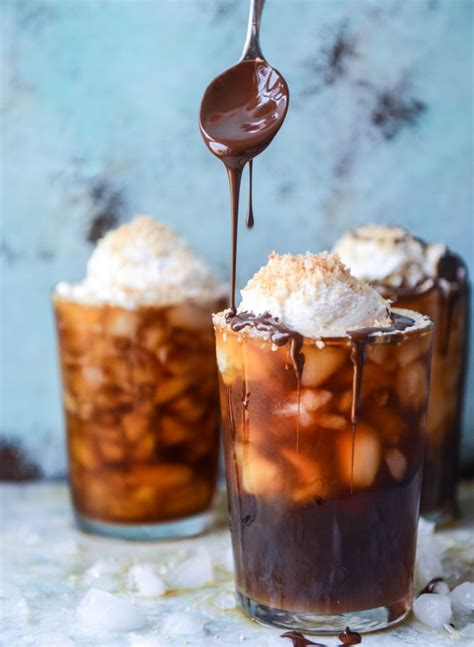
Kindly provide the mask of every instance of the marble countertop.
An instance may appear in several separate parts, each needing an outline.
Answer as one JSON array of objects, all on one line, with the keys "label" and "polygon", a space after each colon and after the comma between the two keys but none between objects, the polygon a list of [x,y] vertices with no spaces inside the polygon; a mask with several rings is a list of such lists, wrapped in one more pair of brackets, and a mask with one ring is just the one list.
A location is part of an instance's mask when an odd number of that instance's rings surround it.
[{"label": "marble countertop", "polygon": [[[140,543],[111,540],[84,534],[74,527],[66,485],[61,483],[34,483],[25,485],[4,484],[1,488],[2,531],[1,613],[3,621],[0,645],[6,647],[38,646],[43,647],[101,646],[106,647],[153,647],[187,645],[194,647],[222,646],[291,647],[291,641],[279,637],[283,630],[262,627],[246,618],[234,605],[230,544],[222,502],[218,508],[215,528],[203,537],[170,542]],[[421,537],[422,546],[417,565],[419,577],[434,576],[441,557],[445,576],[451,584],[474,577],[474,487],[468,486],[460,492],[464,518],[452,528]],[[145,627],[131,632],[110,632],[85,629],[76,616],[79,603],[91,587],[123,596],[142,610],[145,616]],[[434,630],[420,624],[412,617],[397,628],[364,636],[362,644],[368,647],[421,646],[474,645],[473,625],[466,620],[449,633],[446,629]],[[195,588],[154,597],[140,597],[130,589],[128,575],[133,564],[149,564],[165,582],[169,573],[188,558],[190,570],[196,574]],[[337,638],[329,637],[322,641],[336,646]]]}]

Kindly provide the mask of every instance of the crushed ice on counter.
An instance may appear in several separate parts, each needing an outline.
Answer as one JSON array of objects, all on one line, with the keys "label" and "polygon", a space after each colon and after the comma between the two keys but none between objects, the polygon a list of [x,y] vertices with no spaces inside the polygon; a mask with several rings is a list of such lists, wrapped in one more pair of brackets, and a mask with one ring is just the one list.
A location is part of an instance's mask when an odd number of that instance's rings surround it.
[{"label": "crushed ice on counter", "polygon": [[415,577],[417,585],[421,588],[434,578],[439,577],[443,574],[442,559],[443,550],[439,540],[434,534],[435,524],[420,518],[418,528],[418,535],[416,559],[415,570]]},{"label": "crushed ice on counter", "polygon": [[413,607],[413,611],[416,617],[420,622],[433,628],[441,628],[444,624],[448,623],[452,616],[452,613],[450,597],[447,595],[431,593],[424,593],[414,600]]},{"label": "crushed ice on counter", "polygon": [[165,584],[159,576],[155,572],[151,564],[143,563],[145,564],[136,564],[129,569],[127,577],[127,589],[131,592],[142,597],[148,597],[161,596],[166,592],[167,588]]},{"label": "crushed ice on counter", "polygon": [[86,571],[85,575],[98,578],[104,575],[116,575],[120,573],[121,569],[120,563],[114,558],[110,558],[106,559],[102,559],[96,562]]},{"label": "crushed ice on counter", "polygon": [[234,593],[229,591],[221,591],[215,595],[212,601],[215,605],[221,609],[225,610],[232,609],[236,608],[236,602]]},{"label": "crushed ice on counter", "polygon": [[466,581],[457,586],[452,590],[450,595],[453,608],[461,614],[467,614],[474,611],[474,582],[470,582]]},{"label": "crushed ice on counter", "polygon": [[121,597],[97,589],[91,588],[86,594],[78,606],[76,614],[79,622],[84,628],[101,631],[130,631],[142,628],[145,624],[145,616],[142,610],[133,605],[131,602]]},{"label": "crushed ice on counter", "polygon": [[199,614],[188,609],[183,612],[177,612],[169,614],[165,618],[162,626],[162,630],[166,636],[195,636],[200,633],[201,633],[204,627],[204,618]]},{"label": "crushed ice on counter", "polygon": [[41,636],[36,636],[34,642],[34,647],[75,647],[75,642],[66,634],[58,632],[48,632],[48,634]]},{"label": "crushed ice on counter", "polygon": [[121,565],[116,559],[111,558],[107,559],[102,559],[96,562],[84,572],[81,581],[82,585],[98,589],[109,592],[115,592],[119,590],[120,586],[120,577]]},{"label": "crushed ice on counter", "polygon": [[434,582],[432,586],[432,593],[445,595],[449,595],[450,591],[449,587],[445,581],[441,580],[440,581]]},{"label": "crushed ice on counter", "polygon": [[156,636],[152,635],[141,636],[133,634],[129,636],[129,647],[164,647],[170,643]]},{"label": "crushed ice on counter", "polygon": [[5,620],[8,618],[12,618],[18,622],[25,622],[29,620],[30,616],[30,608],[25,598],[20,593],[4,594],[2,593],[0,607],[0,620]]},{"label": "crushed ice on counter", "polygon": [[233,546],[229,545],[224,554],[223,560],[223,564],[224,568],[230,572],[234,572],[234,560],[232,547]]},{"label": "crushed ice on counter", "polygon": [[169,571],[167,575],[167,582],[170,588],[175,589],[188,589],[197,588],[212,581],[214,576],[212,561],[209,552],[206,548],[202,547],[197,550],[195,554],[189,557]]},{"label": "crushed ice on counter", "polygon": [[77,541],[73,538],[69,538],[56,542],[52,548],[55,559],[60,560],[68,559],[72,556],[77,555],[80,551],[80,547]]},{"label": "crushed ice on counter", "polygon": [[459,631],[462,638],[474,638],[474,623],[469,623]]}]

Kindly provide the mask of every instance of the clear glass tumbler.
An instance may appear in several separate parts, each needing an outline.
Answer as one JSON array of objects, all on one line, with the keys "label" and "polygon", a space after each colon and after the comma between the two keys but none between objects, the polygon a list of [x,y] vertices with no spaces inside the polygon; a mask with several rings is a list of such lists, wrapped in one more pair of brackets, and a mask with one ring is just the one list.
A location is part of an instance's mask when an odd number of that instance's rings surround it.
[{"label": "clear glass tumbler", "polygon": [[168,307],[138,307],[133,309],[104,305],[88,305],[68,300],[55,293],[53,300],[56,319],[61,367],[72,499],[78,526],[91,532],[130,539],[150,539],[194,535],[204,530],[212,517],[209,510],[215,490],[218,462],[218,404],[216,370],[211,312],[222,305],[222,301],[203,302],[191,301]]},{"label": "clear glass tumbler", "polygon": [[[290,344],[277,346],[264,334],[246,328],[236,333],[219,314],[214,320],[216,337],[226,469],[237,594],[242,607],[250,616],[262,622],[310,633],[334,633],[348,626],[357,632],[383,628],[403,619],[410,610],[425,436],[432,335],[432,324],[426,318],[418,328],[399,333],[367,336],[356,363],[354,341],[347,338],[303,339],[302,353],[305,359],[300,383],[292,363]],[[354,423],[354,401],[359,385],[357,419]]]},{"label": "clear glass tumbler", "polygon": [[398,307],[415,310],[432,318],[435,323],[427,430],[427,438],[420,509],[422,515],[439,524],[449,521],[457,515],[456,492],[459,470],[459,454],[462,426],[462,418],[468,350],[469,320],[469,289],[466,265],[456,256],[448,254],[440,261],[440,276],[435,279],[428,279],[416,288],[398,289],[380,285],[373,286]]}]

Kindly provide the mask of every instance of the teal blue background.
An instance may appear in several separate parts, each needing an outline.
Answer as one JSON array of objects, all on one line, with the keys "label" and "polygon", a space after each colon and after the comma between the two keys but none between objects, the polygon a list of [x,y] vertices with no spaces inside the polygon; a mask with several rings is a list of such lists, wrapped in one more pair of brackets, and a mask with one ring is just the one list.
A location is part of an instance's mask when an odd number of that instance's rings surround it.
[{"label": "teal blue background", "polygon": [[[2,435],[19,443],[48,476],[64,470],[63,437],[53,324],[49,304],[49,289],[57,280],[81,278],[95,233],[136,213],[149,212],[170,224],[206,256],[222,280],[229,277],[229,205],[224,169],[205,149],[196,126],[200,96],[210,79],[238,59],[246,30],[247,4],[244,0],[37,0],[2,2],[2,236],[0,249],[2,288]],[[272,250],[297,252],[328,248],[345,229],[367,221],[399,223],[430,241],[445,241],[472,264],[473,172],[473,3],[469,0],[267,0],[261,44],[268,59],[285,74],[292,94],[287,121],[275,142],[255,163],[255,229],[240,237],[239,280],[243,284]],[[465,436],[465,452],[472,441],[473,409],[471,396]]]}]

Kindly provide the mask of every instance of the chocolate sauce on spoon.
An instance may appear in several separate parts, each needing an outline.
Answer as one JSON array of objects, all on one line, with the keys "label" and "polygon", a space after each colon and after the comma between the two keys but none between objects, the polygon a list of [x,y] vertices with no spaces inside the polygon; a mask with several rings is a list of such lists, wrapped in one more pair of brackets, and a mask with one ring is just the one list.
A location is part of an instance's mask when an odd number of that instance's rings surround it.
[{"label": "chocolate sauce on spoon", "polygon": [[[280,73],[265,61],[259,47],[258,33],[260,16],[263,8],[263,0],[251,0],[251,7],[248,34],[243,56],[240,62],[217,77],[210,83],[203,96],[200,109],[200,129],[204,140],[211,152],[225,164],[230,186],[232,226],[232,272],[230,302],[231,312],[236,313],[235,298],[239,196],[241,179],[243,168],[266,149],[280,128],[285,118],[289,100],[289,91],[285,80]],[[249,227],[253,226],[253,212],[251,208],[247,222]]]}]

